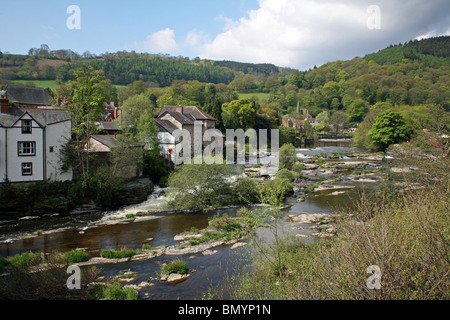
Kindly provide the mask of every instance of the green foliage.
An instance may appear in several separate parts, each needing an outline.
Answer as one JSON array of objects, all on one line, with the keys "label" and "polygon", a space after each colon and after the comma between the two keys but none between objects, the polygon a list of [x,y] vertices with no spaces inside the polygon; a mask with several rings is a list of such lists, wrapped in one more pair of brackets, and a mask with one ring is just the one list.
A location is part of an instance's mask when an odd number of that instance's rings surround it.
[{"label": "green foliage", "polygon": [[102,250],[100,255],[101,255],[102,258],[111,259],[119,259],[128,258],[132,257],[137,254],[137,251],[135,250],[128,249],[124,249],[122,250]]},{"label": "green foliage", "polygon": [[160,156],[159,149],[154,149],[156,150],[152,150],[144,152],[143,167],[143,175],[148,178],[153,182],[162,186],[166,186],[169,175],[170,168],[167,160]]},{"label": "green foliage", "polygon": [[368,134],[375,144],[379,150],[386,150],[389,145],[405,141],[410,137],[412,132],[411,128],[407,125],[403,117],[399,113],[388,111],[381,114],[376,117],[375,122]]},{"label": "green foliage", "polygon": [[348,109],[348,113],[350,117],[350,121],[355,123],[360,122],[363,120],[364,116],[368,110],[367,102],[361,99],[357,99],[351,103]]},{"label": "green foliage", "polygon": [[300,177],[304,168],[304,164],[300,162],[298,162],[298,161],[294,163],[291,170],[295,173]]},{"label": "green foliage", "polygon": [[99,299],[104,300],[112,301],[115,300],[138,300],[138,294],[134,289],[127,287],[129,288],[122,288],[120,284],[118,283],[113,283],[102,288],[102,289],[99,294]]},{"label": "green foliage", "polygon": [[291,143],[287,143],[289,144],[285,144],[280,148],[279,153],[279,166],[280,170],[285,168],[291,170],[295,162],[297,162],[297,156],[295,148]]},{"label": "green foliage", "polygon": [[228,128],[238,129],[242,129],[246,130],[255,126],[255,119],[256,111],[253,105],[249,100],[245,99],[239,99],[241,100],[236,100],[226,103],[222,107],[222,117],[224,126]]},{"label": "green foliage", "polygon": [[42,255],[39,253],[35,253],[28,252],[17,255],[7,258],[8,264],[9,265],[14,268],[22,270],[26,270],[31,267],[40,264],[43,260]]},{"label": "green foliage", "polygon": [[260,187],[259,191],[260,197],[260,201],[263,203],[268,203],[273,200],[277,198],[277,201],[281,203],[285,197],[293,192],[293,186],[290,180],[282,178],[275,178],[277,179],[267,181]]},{"label": "green foliage", "polygon": [[257,199],[257,186],[254,180],[249,178],[239,179],[237,186],[234,189],[234,193],[242,204],[249,204],[254,203]]},{"label": "green foliage", "polygon": [[296,173],[288,169],[282,169],[276,174],[276,178],[282,179],[286,179],[290,181],[290,182],[294,182],[298,177]]},{"label": "green foliage", "polygon": [[83,262],[87,261],[90,259],[90,255],[86,252],[78,250],[74,250],[74,251],[65,252],[63,255],[66,260],[67,258],[68,263],[71,264]]},{"label": "green foliage", "polygon": [[184,164],[171,173],[168,181],[169,191],[170,205],[176,209],[206,210],[209,207],[215,204],[222,195],[230,193],[231,183],[229,179],[236,173],[231,166],[226,164],[204,164]]},{"label": "green foliage", "polygon": [[189,272],[189,268],[186,262],[185,262],[181,260],[175,260],[170,263],[162,267],[162,271],[167,275],[174,273],[182,275],[190,273]]}]

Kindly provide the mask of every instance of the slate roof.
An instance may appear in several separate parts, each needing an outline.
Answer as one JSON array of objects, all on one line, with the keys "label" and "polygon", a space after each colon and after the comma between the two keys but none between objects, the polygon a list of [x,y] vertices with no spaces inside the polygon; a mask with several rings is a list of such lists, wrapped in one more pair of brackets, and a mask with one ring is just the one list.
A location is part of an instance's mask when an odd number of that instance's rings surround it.
[{"label": "slate roof", "polygon": [[52,97],[47,89],[32,87],[18,86],[8,85],[4,88],[7,92],[7,96],[10,101],[18,105],[23,105],[46,106],[52,106]]},{"label": "slate roof", "polygon": [[115,147],[116,145],[116,136],[110,135],[92,135],[91,138],[96,140],[102,144],[110,148],[111,149]]},{"label": "slate roof", "polygon": [[178,129],[173,123],[167,120],[155,119],[155,122],[160,129],[160,130],[173,134],[174,131]]},{"label": "slate roof", "polygon": [[[184,117],[179,119],[184,121],[188,124],[192,124],[196,120],[207,120],[216,121],[216,119],[194,106],[164,106],[161,111],[159,118],[166,112],[168,112],[175,117],[174,114],[181,115]],[[182,123],[181,121],[175,118]]]},{"label": "slate roof", "polygon": [[40,126],[45,127],[49,125],[57,123],[71,120],[69,112],[65,110],[49,109],[27,109],[9,108],[8,113],[0,113],[0,125],[3,127],[10,127],[14,125],[25,113],[28,113]]},{"label": "slate roof", "polygon": [[114,122],[99,122],[98,127],[98,129],[102,130],[113,131],[119,131],[120,129],[118,124]]}]

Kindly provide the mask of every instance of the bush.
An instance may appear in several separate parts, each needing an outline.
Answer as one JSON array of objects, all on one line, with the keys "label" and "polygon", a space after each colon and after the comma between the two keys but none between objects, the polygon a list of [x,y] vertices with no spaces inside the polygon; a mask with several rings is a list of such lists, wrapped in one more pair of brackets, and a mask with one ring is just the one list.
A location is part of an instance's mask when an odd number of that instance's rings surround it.
[{"label": "bush", "polygon": [[296,161],[297,161],[297,156],[295,147],[292,144],[288,143],[290,144],[285,144],[280,148],[279,153],[279,166],[280,170],[285,168],[290,170],[293,166]]},{"label": "bush", "polygon": [[138,298],[138,294],[134,289],[130,288],[125,288],[123,289],[119,283],[114,283],[109,285],[104,288],[101,294],[101,299],[106,300],[137,300]]},{"label": "bush", "polygon": [[115,250],[102,250],[101,255],[102,258],[111,259],[119,259],[128,258],[132,257],[138,253],[134,250],[126,249],[124,249],[119,251]]},{"label": "bush", "polygon": [[273,198],[279,199],[276,201],[282,201],[285,197],[293,192],[293,186],[291,182],[287,179],[281,178],[277,178],[266,182],[260,187],[259,194],[260,192],[260,199],[262,203],[270,203],[268,199],[275,199]]},{"label": "bush", "polygon": [[162,271],[167,275],[174,273],[183,275],[184,274],[188,274],[189,272],[189,268],[186,262],[185,262],[181,260],[175,260],[170,263],[170,264],[163,266]]},{"label": "bush", "polygon": [[63,255],[66,260],[67,258],[68,263],[71,264],[83,262],[87,261],[90,259],[90,255],[87,252],[76,250],[73,251],[65,252]]},{"label": "bush", "polygon": [[277,173],[276,178],[281,179],[286,179],[290,181],[290,182],[294,182],[297,178],[297,176],[290,170],[286,169],[282,169]]},{"label": "bush", "polygon": [[1,257],[0,260],[0,273],[2,273],[6,267],[7,266],[11,263],[5,258]]},{"label": "bush", "polygon": [[42,255],[39,253],[23,253],[19,255],[17,255],[6,259],[8,260],[10,265],[15,268],[24,270],[30,268],[28,267],[39,265],[43,260]]},{"label": "bush", "polygon": [[244,179],[239,180],[238,184],[235,189],[235,193],[238,198],[240,203],[249,204],[253,203],[258,200],[257,199],[257,188],[256,184],[254,180],[248,178],[244,178]]},{"label": "bush", "polygon": [[304,168],[304,164],[297,161],[297,162],[294,163],[291,170],[296,173],[300,175],[298,176],[301,176],[301,174]]}]

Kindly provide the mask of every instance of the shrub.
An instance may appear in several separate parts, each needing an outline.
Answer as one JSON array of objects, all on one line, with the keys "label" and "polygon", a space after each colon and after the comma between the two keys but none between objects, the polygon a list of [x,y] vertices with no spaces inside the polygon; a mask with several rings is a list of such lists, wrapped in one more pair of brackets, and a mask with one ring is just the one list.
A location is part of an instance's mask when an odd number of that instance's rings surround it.
[{"label": "shrub", "polygon": [[273,199],[274,197],[278,199],[277,201],[282,201],[285,197],[293,192],[293,188],[292,183],[287,179],[278,178],[265,182],[260,188],[259,192],[260,194],[260,200],[264,203],[269,203],[267,199]]},{"label": "shrub", "polygon": [[225,237],[225,233],[215,232],[206,232],[202,237],[194,239],[189,240],[189,242],[188,242],[190,246],[194,246],[199,244],[213,240],[217,240],[221,239]]},{"label": "shrub", "polygon": [[239,180],[238,184],[235,189],[235,193],[241,203],[245,203],[247,204],[254,203],[257,199],[257,189],[256,184],[253,179],[245,178],[240,180]]},{"label": "shrub", "polygon": [[300,175],[301,175],[302,172],[304,168],[304,164],[297,161],[297,162],[294,163],[291,170],[296,173]]},{"label": "shrub", "polygon": [[5,267],[9,265],[11,263],[5,258],[1,257],[0,260],[0,273],[2,273],[4,271]]},{"label": "shrub", "polygon": [[68,263],[71,264],[78,263],[82,262],[87,261],[90,259],[90,255],[87,252],[76,250],[73,251],[65,252],[63,255],[66,260],[67,258]]},{"label": "shrub", "polygon": [[119,283],[114,283],[109,285],[104,288],[101,294],[103,300],[137,300],[138,298],[138,294],[134,289],[130,288],[122,288]]},{"label": "shrub", "polygon": [[43,261],[42,256],[40,253],[22,253],[22,254],[7,258],[12,267],[20,269],[27,269],[32,266],[38,265],[39,264]]},{"label": "shrub", "polygon": [[117,250],[102,250],[101,255],[102,258],[111,259],[120,259],[132,257],[138,253],[134,250],[128,249],[124,249],[119,251]]},{"label": "shrub", "polygon": [[188,274],[189,272],[189,268],[186,262],[185,262],[181,260],[174,260],[169,264],[162,267],[162,271],[167,275],[174,273],[183,275],[184,274]]},{"label": "shrub", "polygon": [[282,169],[277,173],[276,178],[282,179],[286,179],[290,181],[290,182],[294,182],[297,178],[295,174],[290,170],[286,169]]},{"label": "shrub", "polygon": [[297,160],[297,156],[295,148],[292,144],[288,143],[290,144],[285,144],[280,148],[279,153],[279,168],[282,169],[284,168],[288,169],[292,169],[292,168],[294,164]]}]

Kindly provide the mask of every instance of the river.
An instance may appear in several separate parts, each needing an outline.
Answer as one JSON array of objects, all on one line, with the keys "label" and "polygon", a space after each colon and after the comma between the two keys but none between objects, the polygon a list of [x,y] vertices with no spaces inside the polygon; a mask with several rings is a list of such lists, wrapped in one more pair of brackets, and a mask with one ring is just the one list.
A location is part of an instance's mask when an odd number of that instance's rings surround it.
[{"label": "river", "polygon": [[[4,221],[0,224],[0,256],[5,257],[30,251],[48,253],[56,251],[63,252],[83,248],[93,256],[98,256],[102,249],[120,249],[124,248],[135,249],[141,248],[143,243],[156,247],[164,245],[175,245],[174,236],[192,228],[203,229],[208,225],[208,219],[218,213],[236,214],[237,208],[221,209],[208,214],[200,213],[188,213],[162,212],[162,206],[166,200],[165,189],[157,187],[147,201],[138,205],[126,207],[120,210],[91,215],[58,216],[42,218],[34,220]],[[196,270],[187,280],[176,285],[154,282],[153,286],[140,290],[138,298],[163,300],[184,299],[200,299],[212,287],[217,287],[248,263],[245,254],[249,246],[234,249],[230,246],[222,246],[214,249],[217,253],[208,257],[200,253],[180,257],[188,263],[189,267]],[[294,230],[287,216],[292,214],[325,213],[332,214],[341,209],[350,207],[353,200],[358,198],[362,185],[353,181],[344,181],[339,184],[352,187],[339,194],[327,191],[322,192],[301,202],[298,201],[300,192],[287,199],[283,211],[285,217],[282,222],[282,228],[287,233],[302,233],[311,238],[312,230]],[[119,264],[101,265],[102,275],[108,277],[117,275],[121,272],[128,271],[136,272],[138,276],[132,283],[138,284],[158,275],[162,264],[179,257],[164,256],[144,261],[135,261]],[[348,142],[324,142],[311,149],[297,149],[298,160],[306,161],[314,155],[353,152],[359,151],[349,146]],[[152,219],[143,219],[137,222],[126,221],[126,215],[140,212],[153,212]],[[38,230],[42,232],[38,235],[30,235]],[[259,235],[264,235],[268,230],[261,230]],[[225,291],[222,298],[228,298]]]}]

